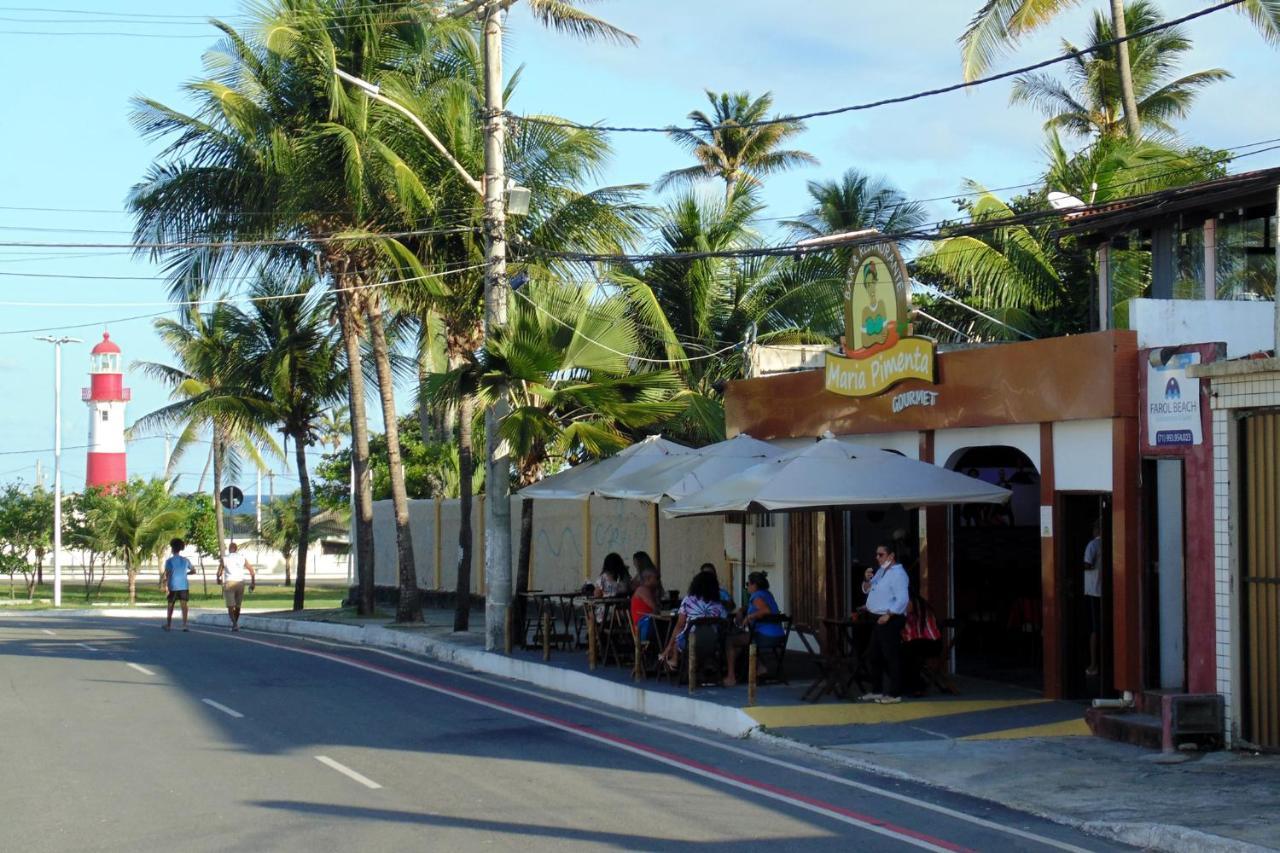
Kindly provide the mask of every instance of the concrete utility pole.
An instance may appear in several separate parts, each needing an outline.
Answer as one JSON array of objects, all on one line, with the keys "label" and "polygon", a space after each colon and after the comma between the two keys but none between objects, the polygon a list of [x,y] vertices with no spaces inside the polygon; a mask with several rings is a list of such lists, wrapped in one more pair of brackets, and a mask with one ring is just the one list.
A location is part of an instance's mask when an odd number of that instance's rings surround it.
[{"label": "concrete utility pole", "polygon": [[53,602],[55,607],[61,606],[61,593],[62,547],[61,536],[62,514],[61,447],[61,346],[66,343],[82,343],[81,339],[65,336],[61,337],[43,336],[35,339],[54,344],[54,485],[53,552],[54,579]]},{"label": "concrete utility pole", "polygon": [[[506,327],[510,292],[506,273],[505,200],[505,135],[502,40],[504,11],[496,3],[486,7],[483,22],[485,91],[485,138],[484,225],[487,245],[484,287],[486,341]],[[485,415],[486,479],[485,548],[486,614],[486,650],[504,648],[507,612],[512,598],[512,574],[509,488],[510,468],[508,449],[499,434],[499,427],[507,412],[506,398],[500,396],[496,405],[489,407]]]}]

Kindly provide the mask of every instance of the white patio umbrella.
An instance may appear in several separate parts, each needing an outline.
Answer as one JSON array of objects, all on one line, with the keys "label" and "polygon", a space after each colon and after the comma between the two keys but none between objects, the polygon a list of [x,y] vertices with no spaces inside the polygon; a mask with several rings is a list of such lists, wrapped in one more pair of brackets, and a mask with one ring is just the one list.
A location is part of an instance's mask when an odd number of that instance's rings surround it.
[{"label": "white patio umbrella", "polygon": [[882,450],[868,449],[838,440],[828,433],[816,443],[752,467],[663,508],[668,517],[752,511],[785,511],[877,505],[901,505],[905,507],[974,503],[1000,503],[1008,500],[1011,491],[941,467]]},{"label": "white patio umbrella", "polygon": [[733,438],[697,449],[688,454],[678,455],[655,461],[649,466],[627,474],[611,476],[596,493],[606,497],[638,500],[657,503],[666,498],[677,499],[702,490],[728,477],[780,455],[783,451],[773,445],[740,433]]},{"label": "white patio umbrella", "polygon": [[615,478],[646,470],[651,466],[670,457],[684,456],[694,453],[692,449],[657,436],[650,436],[610,457],[580,464],[553,475],[520,491],[518,495],[523,498],[548,499],[586,500]]}]

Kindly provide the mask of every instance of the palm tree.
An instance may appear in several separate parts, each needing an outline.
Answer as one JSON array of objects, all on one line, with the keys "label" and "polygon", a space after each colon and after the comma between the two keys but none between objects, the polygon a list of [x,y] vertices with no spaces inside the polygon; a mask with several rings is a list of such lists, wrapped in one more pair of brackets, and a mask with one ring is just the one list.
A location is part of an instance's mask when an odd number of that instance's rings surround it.
[{"label": "palm tree", "polygon": [[[510,178],[533,191],[529,213],[508,218],[507,231],[529,248],[597,252],[618,251],[634,243],[650,212],[637,201],[641,186],[588,188],[604,167],[611,152],[605,135],[593,130],[523,122],[505,137],[504,156]],[[410,287],[388,288],[393,306],[418,318],[419,387],[425,388],[431,376],[462,367],[483,343],[485,243],[479,238],[483,210],[475,193],[398,112],[374,113],[388,123],[388,137],[402,157],[441,195],[440,208],[455,212],[455,222],[475,227],[405,239],[428,268],[452,269],[448,294],[435,295]],[[484,133],[473,117],[484,109],[483,54],[473,31],[459,32],[432,61],[402,68],[381,78],[384,92],[423,119],[465,168],[473,174],[484,169]],[[419,419],[424,438],[441,426],[451,437],[457,429],[460,468],[472,471],[475,397],[459,388],[460,398],[431,405],[429,395],[419,393]],[[471,553],[471,473],[460,473],[462,520],[460,527],[455,630],[465,630],[468,624]],[[532,251],[508,268],[516,276],[581,275],[582,269],[557,261],[545,261]],[[508,102],[516,91],[517,70],[504,88],[503,101]]]},{"label": "palm tree", "polygon": [[294,444],[295,466],[300,484],[297,503],[298,569],[294,597],[294,610],[302,609],[305,597],[307,544],[312,540],[308,532],[312,511],[312,490],[306,449],[319,441],[325,411],[342,398],[345,384],[340,343],[328,319],[328,312],[312,282],[295,283],[263,276],[248,293],[252,301],[249,309],[232,312],[230,337],[236,358],[232,376],[247,394],[256,395],[273,421]]},{"label": "palm tree", "polygon": [[752,330],[758,343],[829,343],[838,333],[842,278],[809,258],[798,263],[782,257],[725,258],[717,257],[688,260],[674,256],[698,252],[724,252],[761,247],[765,244],[749,225],[761,208],[755,194],[747,188],[724,200],[687,190],[666,207],[650,250],[661,257],[643,264],[619,264],[608,272],[608,283],[623,293],[630,304],[629,314],[642,333],[642,356],[672,365],[684,383],[685,413],[663,427],[664,432],[696,445],[724,437],[724,413],[720,398],[724,381],[744,375],[744,340]]},{"label": "palm tree", "polygon": [[700,110],[691,111],[687,117],[697,130],[671,129],[667,134],[698,161],[698,165],[668,172],[655,183],[655,190],[662,191],[671,186],[686,184],[705,178],[715,178],[724,181],[726,201],[737,185],[758,186],[763,177],[800,166],[817,164],[817,159],[807,152],[796,149],[781,149],[781,145],[804,130],[804,122],[793,120],[754,125],[754,123],[779,118],[768,114],[773,102],[772,94],[767,92],[753,100],[749,92],[717,93],[707,90],[706,95],[712,109],[710,115]]},{"label": "palm tree", "polygon": [[[298,554],[298,581],[300,585],[304,582],[305,572],[306,546],[327,537],[339,535],[345,532],[345,526],[336,519],[322,515],[314,517],[303,513],[306,500],[299,492],[265,504],[261,535],[264,542],[269,547],[280,552],[284,560],[285,586],[289,586],[291,563],[294,552]],[[295,602],[295,610],[301,609]]]},{"label": "palm tree", "polygon": [[[960,39],[962,50],[962,65],[965,81],[971,81],[981,76],[998,56],[1025,36],[1043,26],[1067,9],[1079,5],[1080,0],[986,0],[976,13]],[[1136,141],[1140,135],[1140,119],[1134,78],[1131,72],[1131,56],[1130,43],[1120,44],[1115,58],[1128,137]],[[1236,9],[1249,17],[1268,43],[1280,45],[1280,4],[1272,0],[1246,0]],[[1112,31],[1118,38],[1128,34],[1123,0],[1110,0]]]},{"label": "palm tree", "polygon": [[[499,427],[503,439],[508,442],[516,467],[518,488],[539,481],[548,460],[598,457],[612,453],[630,443],[629,431],[646,428],[679,413],[687,403],[679,398],[680,380],[671,371],[635,371],[632,361],[640,346],[640,333],[628,315],[629,305],[619,296],[590,300],[587,288],[549,281],[529,282],[513,295],[510,325],[490,338],[471,363],[431,380],[431,394],[440,401],[458,396],[461,383],[474,387],[482,405],[489,406],[504,397],[510,406]],[[532,529],[532,500],[522,501],[520,546],[516,590],[527,591]]]},{"label": "palm tree", "polygon": [[[379,70],[430,52],[432,44],[453,28],[436,21],[433,11],[415,2],[368,3],[343,0],[275,0],[254,10],[258,35],[244,34],[218,22],[226,41],[207,59],[208,76],[185,88],[198,107],[187,114],[151,100],[137,100],[134,121],[145,136],[172,140],[131,196],[138,241],[145,245],[180,244],[157,253],[166,262],[176,293],[190,297],[199,280],[266,263],[281,271],[313,270],[334,291],[346,357],[358,499],[357,550],[361,581],[360,612],[373,612],[372,511],[361,339],[369,331],[384,410],[394,406],[378,284],[382,279],[413,277],[424,290],[444,289],[388,231],[401,231],[429,208],[431,194],[377,134],[367,99],[336,84],[334,66],[374,79]],[[403,610],[398,615],[412,618],[417,599],[405,495],[397,458],[392,465]],[[247,245],[242,241],[283,240],[284,245]],[[390,435],[388,454],[398,456],[398,441]]]},{"label": "palm tree", "polygon": [[[271,414],[264,402],[238,385],[234,372],[236,361],[231,331],[234,309],[220,302],[207,312],[189,306],[182,321],[163,318],[155,320],[154,328],[176,358],[176,365],[139,361],[133,366],[170,387],[173,402],[136,420],[129,434],[147,434],[180,425],[182,429],[171,453],[166,479],[188,450],[208,434],[213,471],[213,498],[217,502],[228,472],[235,478],[242,458],[250,460],[260,471],[267,467],[259,448],[264,448],[273,456],[283,456],[268,428]],[[227,536],[221,509],[215,515],[219,551]]]},{"label": "palm tree", "polygon": [[91,511],[90,525],[96,532],[95,538],[124,563],[128,578],[129,604],[136,604],[136,580],[138,571],[148,558],[158,557],[173,537],[181,536],[186,530],[188,513],[167,491],[163,480],[144,481],[135,479],[119,489],[102,493],[100,502]]},{"label": "palm tree", "polygon": [[[1065,83],[1042,71],[1017,77],[1012,91],[1011,103],[1029,103],[1047,116],[1046,129],[1062,129],[1084,137],[1118,136],[1125,133],[1116,48],[1108,47],[1086,55],[1075,56],[1067,65],[1069,80]],[[1232,76],[1228,71],[1216,67],[1170,80],[1182,55],[1191,49],[1191,41],[1179,27],[1136,38],[1128,43],[1138,116],[1142,124],[1172,135],[1172,120],[1185,117],[1200,88]],[[1138,0],[1124,11],[1129,32],[1137,32],[1164,22],[1157,8],[1147,0]],[[1087,42],[1092,49],[1115,38],[1109,18],[1095,12]],[[1063,53],[1077,53],[1077,47],[1064,40]]]},{"label": "palm tree", "polygon": [[810,181],[807,187],[812,204],[809,210],[798,218],[784,222],[801,238],[872,229],[887,233],[913,230],[925,224],[928,215],[922,204],[911,201],[885,178],[869,176],[851,167],[838,180]]}]

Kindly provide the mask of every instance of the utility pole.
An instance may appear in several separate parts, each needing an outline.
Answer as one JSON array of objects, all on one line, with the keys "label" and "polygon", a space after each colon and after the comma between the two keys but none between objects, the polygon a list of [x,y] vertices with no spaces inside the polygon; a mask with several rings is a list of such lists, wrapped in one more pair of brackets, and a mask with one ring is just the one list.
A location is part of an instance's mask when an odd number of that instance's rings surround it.
[{"label": "utility pole", "polygon": [[[484,282],[485,318],[485,341],[504,329],[507,323],[509,288],[506,271],[505,200],[506,180],[504,152],[505,136],[503,61],[502,47],[504,10],[496,2],[485,7],[483,29],[485,92],[485,137],[484,224],[486,239],[486,268]],[[503,649],[505,642],[506,618],[512,595],[511,537],[509,492],[510,466],[507,446],[499,434],[499,427],[507,412],[506,398],[500,394],[497,404],[488,408],[485,415],[486,477],[485,546],[486,611],[485,644],[487,650]]]},{"label": "utility pole", "polygon": [[43,336],[35,339],[54,344],[54,484],[53,555],[54,580],[53,603],[55,607],[61,606],[61,592],[62,548],[61,537],[62,515],[61,446],[61,346],[66,343],[81,343],[81,339],[65,336],[61,337]]}]

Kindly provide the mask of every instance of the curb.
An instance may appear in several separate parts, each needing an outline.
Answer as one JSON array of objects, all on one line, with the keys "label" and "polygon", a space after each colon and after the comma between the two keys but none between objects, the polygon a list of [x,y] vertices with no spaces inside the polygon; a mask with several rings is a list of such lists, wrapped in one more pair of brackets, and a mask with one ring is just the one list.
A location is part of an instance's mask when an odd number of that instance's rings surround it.
[{"label": "curb", "polygon": [[[478,672],[518,681],[643,715],[688,725],[737,738],[746,737],[760,726],[742,710],[673,694],[652,692],[638,687],[609,681],[590,675],[477,649],[466,648],[430,637],[391,630],[380,626],[359,626],[245,615],[240,620],[242,627],[266,632],[330,640],[356,645],[405,651]],[[196,625],[227,627],[230,619],[224,614],[203,613],[193,618]]]},{"label": "curb", "polygon": [[[971,797],[1035,816],[1091,835],[1149,850],[1179,853],[1189,850],[1223,853],[1266,853],[1268,848],[1171,824],[1090,821],[1063,814],[1043,811],[1035,806],[987,797],[845,754],[808,745],[767,731],[743,710],[671,694],[657,693],[574,671],[565,670],[478,649],[465,648],[439,639],[371,626],[344,625],[242,614],[243,627],[266,632],[330,640],[349,644],[405,651],[475,671],[518,681],[625,710],[739,738],[748,737],[768,745],[824,759],[857,770]],[[230,619],[224,614],[206,612],[194,616],[193,624],[227,628]]]}]

